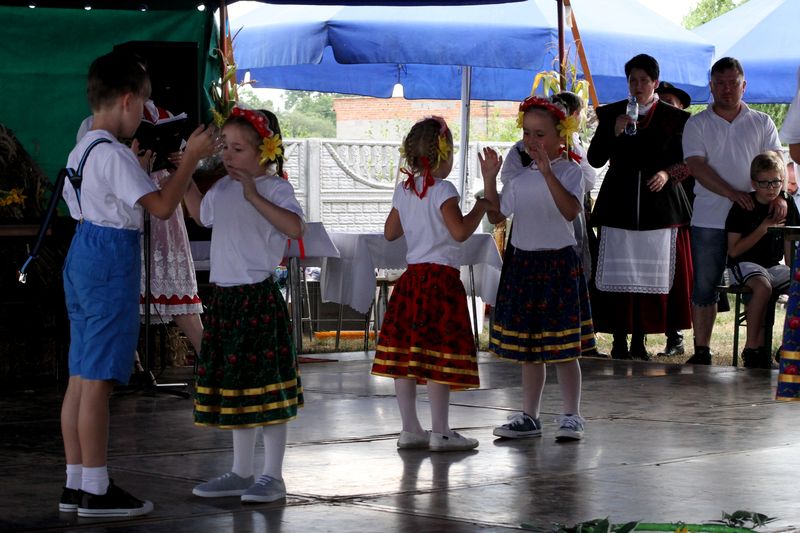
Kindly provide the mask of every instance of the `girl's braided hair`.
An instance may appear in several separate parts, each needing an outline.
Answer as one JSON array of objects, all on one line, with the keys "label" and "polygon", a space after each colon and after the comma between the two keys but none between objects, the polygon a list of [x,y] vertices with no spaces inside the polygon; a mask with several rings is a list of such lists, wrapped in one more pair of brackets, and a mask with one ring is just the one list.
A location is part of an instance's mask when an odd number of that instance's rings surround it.
[{"label": "girl's braided hair", "polygon": [[[416,173],[421,173],[425,166],[421,158],[427,158],[431,170],[437,167],[439,162],[439,138],[442,127],[442,123],[438,120],[434,118],[427,118],[415,123],[403,141],[402,150],[409,169]],[[448,127],[446,134],[448,140],[452,145],[452,135]]]}]

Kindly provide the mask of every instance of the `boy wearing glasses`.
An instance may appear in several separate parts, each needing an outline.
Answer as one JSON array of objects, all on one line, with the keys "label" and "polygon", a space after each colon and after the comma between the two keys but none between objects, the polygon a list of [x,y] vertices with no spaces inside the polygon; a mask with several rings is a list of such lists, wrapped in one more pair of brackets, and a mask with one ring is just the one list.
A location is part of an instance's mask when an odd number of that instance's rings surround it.
[{"label": "boy wearing glasses", "polygon": [[[771,347],[763,347],[764,334],[763,329],[768,304],[774,290],[783,291],[788,287],[790,279],[791,244],[780,231],[769,231],[769,228],[798,224],[800,216],[794,202],[789,202],[786,216],[782,219],[770,213],[770,203],[780,194],[785,182],[786,169],[781,155],[771,151],[759,154],[753,160],[750,167],[750,176],[754,191],[749,193],[755,206],[751,211],[734,202],[730,210],[725,225],[728,241],[728,267],[730,276],[736,283],[748,286],[753,291],[749,298],[745,299],[745,308],[747,328],[747,339],[742,355],[745,368],[771,368]],[[785,259],[785,264],[780,264],[781,259]]]}]

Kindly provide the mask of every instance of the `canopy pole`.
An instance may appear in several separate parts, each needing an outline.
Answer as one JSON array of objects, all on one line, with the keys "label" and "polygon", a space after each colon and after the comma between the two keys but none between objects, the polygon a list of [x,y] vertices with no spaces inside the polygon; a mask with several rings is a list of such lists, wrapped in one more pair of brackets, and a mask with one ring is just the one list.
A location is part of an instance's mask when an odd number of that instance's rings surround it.
[{"label": "canopy pole", "polygon": [[557,4],[558,34],[559,84],[562,92],[566,90],[566,67],[565,44],[564,17],[564,0],[556,0]]},{"label": "canopy pole", "polygon": [[573,37],[576,44],[578,55],[585,78],[589,85],[589,93],[590,101],[596,107],[600,105],[596,90],[591,73],[580,34],[575,14],[569,0],[564,0],[565,5],[569,8],[571,19],[571,25]]},{"label": "canopy pole", "polygon": [[471,81],[472,67],[468,66],[462,66],[461,95],[461,105],[460,160],[460,184],[461,208],[463,212],[465,204],[466,184],[468,174],[469,129],[470,119],[471,93]]}]

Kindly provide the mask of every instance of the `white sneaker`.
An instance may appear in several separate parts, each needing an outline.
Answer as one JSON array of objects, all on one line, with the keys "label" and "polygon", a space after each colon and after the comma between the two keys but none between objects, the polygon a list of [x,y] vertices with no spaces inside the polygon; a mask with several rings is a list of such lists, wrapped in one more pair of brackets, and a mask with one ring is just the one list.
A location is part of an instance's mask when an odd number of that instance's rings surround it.
[{"label": "white sneaker", "polygon": [[478,447],[479,443],[477,439],[466,437],[454,432],[449,437],[440,433],[431,432],[430,435],[429,447],[431,451],[461,451],[470,450]]},{"label": "white sneaker", "polygon": [[554,420],[560,424],[560,426],[555,435],[556,441],[566,441],[579,440],[583,439],[585,420],[579,415],[561,415]]},{"label": "white sneaker", "polygon": [[406,431],[401,431],[397,443],[397,449],[428,449],[431,431],[425,431],[424,434],[419,434]]}]

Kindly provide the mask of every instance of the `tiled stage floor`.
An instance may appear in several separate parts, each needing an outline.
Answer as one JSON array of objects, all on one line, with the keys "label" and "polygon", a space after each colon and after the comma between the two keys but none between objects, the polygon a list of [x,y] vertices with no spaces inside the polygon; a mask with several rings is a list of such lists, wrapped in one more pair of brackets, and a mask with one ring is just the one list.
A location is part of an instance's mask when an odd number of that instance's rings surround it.
[{"label": "tiled stage floor", "polygon": [[[147,532],[413,532],[508,531],[527,523],[546,528],[554,522],[569,524],[607,516],[613,521],[692,522],[718,519],[723,511],[750,510],[779,518],[761,531],[800,531],[800,404],[773,401],[776,371],[583,359],[583,415],[589,420],[584,441],[557,445],[553,418],[561,408],[554,370],[549,374],[543,402],[544,438],[519,441],[495,440],[490,431],[521,405],[519,367],[480,355],[481,389],[451,394],[451,426],[481,441],[477,451],[445,454],[395,449],[400,424],[391,380],[369,376],[370,356],[360,353],[322,355],[336,361],[301,364],[307,405],[290,425],[284,473],[289,495],[285,502],[245,506],[236,498],[209,500],[192,496],[193,485],[230,469],[230,433],[192,426],[191,401],[167,395],[134,394],[114,397],[109,464],[112,476],[125,488],[156,503],[153,514],[130,521],[79,519],[56,510],[65,471],[58,419],[62,391],[54,385],[27,391],[3,391],[0,401],[0,531],[46,531],[61,530]],[[425,388],[419,388],[420,415],[429,422]],[[188,369],[170,372],[170,378],[190,378]]]}]

